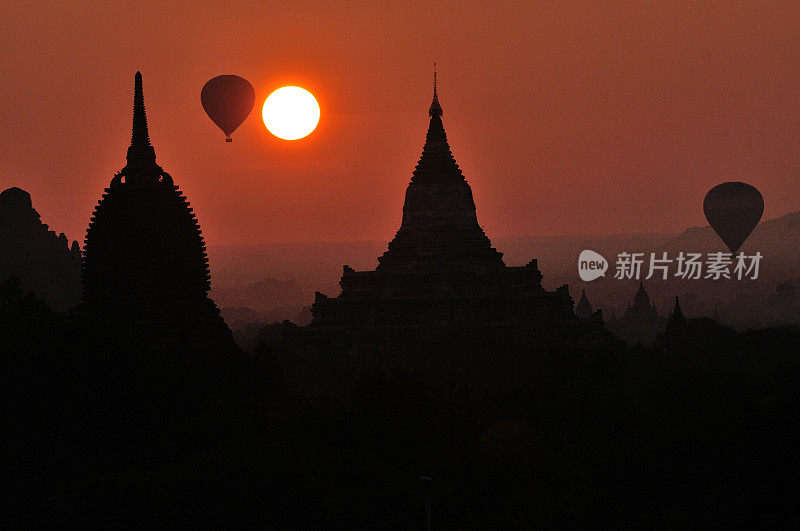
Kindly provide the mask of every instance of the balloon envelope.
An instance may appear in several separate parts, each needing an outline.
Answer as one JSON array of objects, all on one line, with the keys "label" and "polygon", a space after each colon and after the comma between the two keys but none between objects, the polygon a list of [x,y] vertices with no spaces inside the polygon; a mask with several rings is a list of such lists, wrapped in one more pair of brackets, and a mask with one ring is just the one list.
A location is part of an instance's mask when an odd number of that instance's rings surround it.
[{"label": "balloon envelope", "polygon": [[227,142],[231,141],[230,136],[249,115],[253,107],[255,99],[255,92],[253,86],[244,78],[234,75],[220,75],[208,81],[203,87],[201,93],[201,102],[205,111],[214,123],[225,133]]},{"label": "balloon envelope", "polygon": [[756,188],[748,184],[740,182],[726,182],[712,188],[705,197],[703,207],[706,218],[711,226],[720,237],[732,253],[736,253],[758,223],[763,213],[764,207],[763,196]]}]

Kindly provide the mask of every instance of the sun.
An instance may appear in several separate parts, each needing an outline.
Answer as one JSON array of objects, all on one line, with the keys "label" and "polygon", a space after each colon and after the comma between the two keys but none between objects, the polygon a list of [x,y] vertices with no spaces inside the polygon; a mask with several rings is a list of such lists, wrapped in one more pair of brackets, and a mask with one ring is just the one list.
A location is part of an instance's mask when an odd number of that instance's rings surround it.
[{"label": "sun", "polygon": [[309,91],[297,86],[286,86],[276,90],[269,95],[264,104],[262,112],[263,120],[267,128],[273,135],[286,140],[297,140],[310,134],[317,126],[320,116],[320,108],[316,99]]}]

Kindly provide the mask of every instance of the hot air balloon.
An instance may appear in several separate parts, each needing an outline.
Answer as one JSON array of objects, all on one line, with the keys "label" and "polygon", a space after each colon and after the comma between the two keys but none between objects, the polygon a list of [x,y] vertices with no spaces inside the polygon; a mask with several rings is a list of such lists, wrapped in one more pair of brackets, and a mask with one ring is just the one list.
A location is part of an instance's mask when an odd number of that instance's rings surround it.
[{"label": "hot air balloon", "polygon": [[703,207],[706,218],[712,227],[732,253],[736,253],[758,223],[764,211],[764,203],[763,196],[754,186],[741,182],[726,182],[712,188],[705,197]]},{"label": "hot air balloon", "polygon": [[201,102],[205,111],[210,118],[223,132],[226,136],[226,142],[232,142],[230,136],[243,122],[249,115],[253,107],[255,99],[255,92],[253,86],[244,78],[234,75],[220,75],[208,81],[203,87],[201,93]]}]

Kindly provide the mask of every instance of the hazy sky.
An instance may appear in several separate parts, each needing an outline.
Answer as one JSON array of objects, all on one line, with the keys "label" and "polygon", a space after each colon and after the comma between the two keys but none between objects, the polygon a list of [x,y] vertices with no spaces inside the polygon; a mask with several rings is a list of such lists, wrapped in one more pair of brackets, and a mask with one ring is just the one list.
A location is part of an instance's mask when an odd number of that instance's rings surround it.
[{"label": "hazy sky", "polygon": [[[0,187],[19,186],[31,192],[36,207],[50,226],[82,242],[91,212],[114,173],[123,167],[129,139],[134,72],[142,70],[151,138],[159,160],[192,202],[209,244],[299,241],[389,240],[399,226],[404,192],[424,142],[434,60],[438,61],[443,118],[453,152],[472,187],[480,221],[490,237],[532,235],[680,230],[703,222],[702,199],[709,187],[728,180],[744,180],[763,191],[767,218],[800,209],[800,2],[451,2],[169,2],[2,2],[0,29]],[[316,95],[323,112],[318,130],[304,140],[287,143],[268,134],[259,111],[267,94],[285,84],[301,85]],[[198,96],[205,81],[220,74],[241,74],[256,87],[256,108],[229,145],[203,112]]]}]

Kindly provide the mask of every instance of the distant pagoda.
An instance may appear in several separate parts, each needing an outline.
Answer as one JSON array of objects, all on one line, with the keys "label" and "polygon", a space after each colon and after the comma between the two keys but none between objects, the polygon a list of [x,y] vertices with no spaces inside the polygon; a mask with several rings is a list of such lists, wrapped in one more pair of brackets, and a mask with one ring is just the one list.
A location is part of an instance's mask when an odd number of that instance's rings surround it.
[{"label": "distant pagoda", "polygon": [[[423,151],[406,192],[401,226],[374,271],[356,271],[344,265],[341,281],[341,294],[334,298],[318,293],[312,309],[313,321],[306,329],[338,332],[411,328],[421,330],[461,327],[548,333],[559,338],[573,338],[577,331],[602,328],[600,320],[578,320],[573,312],[573,302],[566,285],[554,291],[546,291],[541,284],[542,277],[535,259],[520,267],[507,267],[478,222],[472,192],[452,154],[442,122],[443,112],[434,75],[433,100],[428,111],[430,120]],[[588,339],[593,333],[582,335]]]},{"label": "distant pagoda", "polygon": [[82,277],[84,308],[104,318],[140,322],[158,322],[161,328],[201,328],[213,324],[212,328],[227,330],[214,303],[208,298],[210,275],[205,245],[198,222],[186,198],[174,183],[172,177],[157,164],[154,149],[150,142],[145,112],[141,74],[137,71],[135,78],[132,136],[125,167],[115,175],[98,204],[91,219],[85,241]]},{"label": "distant pagoda", "polygon": [[641,280],[640,280],[637,292],[634,296],[633,303],[628,305],[621,318],[609,320],[607,327],[617,336],[632,345],[640,344],[646,346],[652,345],[658,336],[663,333],[667,323],[667,319],[659,315],[655,305],[651,303],[650,298]]}]

